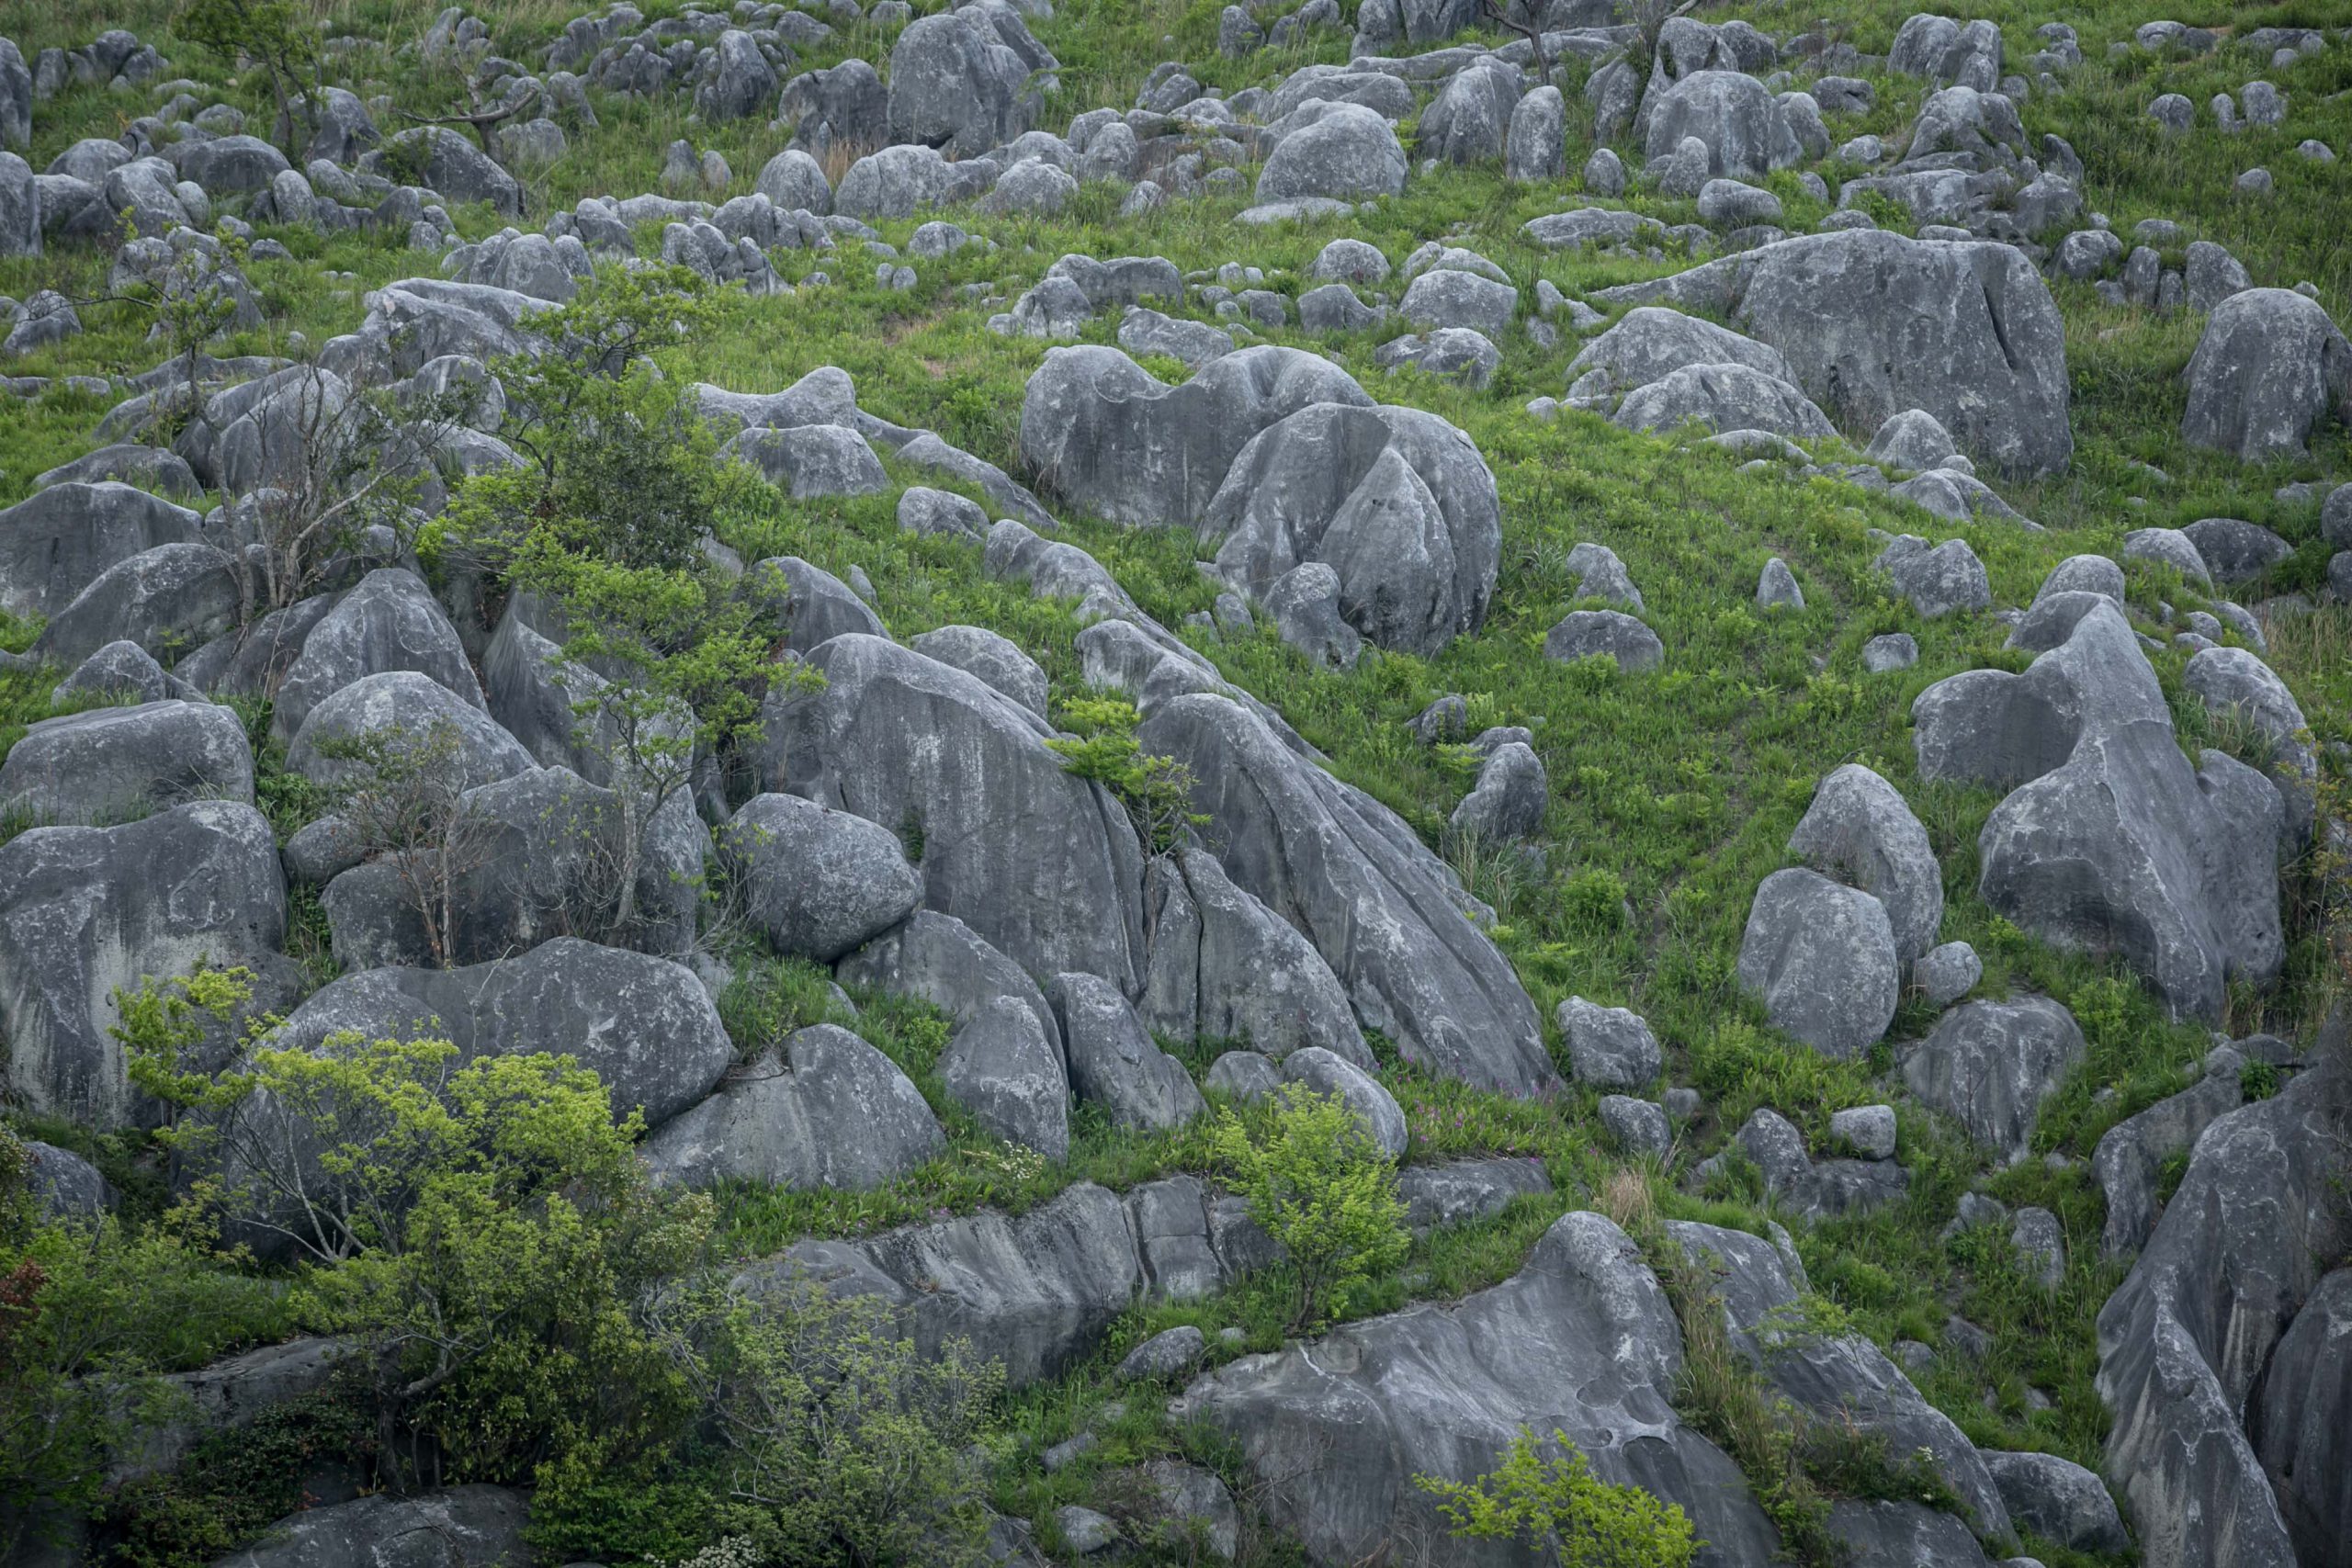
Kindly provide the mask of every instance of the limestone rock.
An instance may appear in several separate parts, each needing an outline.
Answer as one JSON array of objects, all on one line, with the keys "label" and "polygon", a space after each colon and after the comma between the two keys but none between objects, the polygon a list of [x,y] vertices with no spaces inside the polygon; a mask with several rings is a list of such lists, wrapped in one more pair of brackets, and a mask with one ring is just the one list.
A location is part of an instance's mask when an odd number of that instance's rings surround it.
[{"label": "limestone rock", "polygon": [[1899,999],[1900,962],[1887,909],[1876,897],[1801,868],[1776,871],[1760,885],[1750,910],[1738,961],[1739,984],[1762,1000],[1771,1022],[1826,1055],[1856,1056],[1883,1034]]},{"label": "limestone rock", "polygon": [[797,1031],[706,1100],[663,1123],[647,1141],[642,1155],[656,1178],[698,1186],[727,1180],[747,1180],[795,1189],[870,1190],[898,1179],[945,1151],[946,1142],[922,1097],[897,1066],[875,1047],[838,1025],[821,1024]]}]

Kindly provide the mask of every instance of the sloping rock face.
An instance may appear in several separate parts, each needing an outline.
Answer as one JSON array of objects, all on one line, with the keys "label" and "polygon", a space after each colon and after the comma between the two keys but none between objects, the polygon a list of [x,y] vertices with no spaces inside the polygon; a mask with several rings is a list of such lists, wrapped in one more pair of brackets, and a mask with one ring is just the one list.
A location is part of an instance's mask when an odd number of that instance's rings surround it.
[{"label": "sloping rock face", "polygon": [[1038,716],[971,675],[877,637],[854,633],[832,638],[810,650],[808,663],[827,677],[822,689],[769,698],[759,760],[766,786],[861,817],[919,845],[925,908],[956,917],[1035,976],[1073,972],[1100,976],[1134,995],[1147,964],[1141,912],[1142,855],[1125,812],[1097,784],[1070,775],[1043,740],[1054,732]]},{"label": "sloping rock face", "polygon": [[1148,1025],[1181,1038],[1247,1041],[1252,1049],[1278,1060],[1299,1049],[1319,1046],[1359,1066],[1370,1067],[1374,1060],[1354,1021],[1346,991],[1312,943],[1257,898],[1233,884],[1216,857],[1196,849],[1154,861],[1145,892],[1151,953],[1148,980],[1137,1008]]},{"label": "sloping rock face", "polygon": [[1229,1200],[1211,1201],[1197,1179],[1178,1176],[1138,1188],[1125,1200],[1092,1183],[1080,1183],[1018,1218],[991,1212],[853,1241],[804,1241],[736,1276],[732,1288],[748,1294],[812,1283],[840,1296],[875,1295],[900,1311],[911,1337],[927,1356],[956,1338],[968,1338],[980,1358],[1002,1361],[1010,1386],[1021,1387],[1057,1374],[1093,1347],[1117,1316],[1140,1296],[1185,1300],[1219,1289],[1238,1270],[1265,1261],[1264,1238]]},{"label": "sloping rock face", "polygon": [[2290,1324],[2318,1287],[2322,1259],[2341,1257],[2348,1239],[2339,1189],[2345,1139],[2352,1134],[2352,1100],[2340,1066],[2300,1074],[2278,1095],[2221,1117],[2199,1138],[2186,1177],[2136,1265],[2098,1314],[2099,1392],[2115,1415],[2107,1447],[2107,1476],[2121,1488],[2148,1568],[2193,1568],[2220,1562],[2259,1568],[2293,1568],[2299,1559],[2277,1495],[2245,1429],[2248,1396]]},{"label": "sloping rock face", "polygon": [[2292,1540],[2305,1565],[2326,1562],[2331,1552],[2339,1551],[2352,1521],[2352,1269],[2337,1269],[2312,1292],[2278,1344],[2248,1406],[2248,1429],[2278,1498]]},{"label": "sloping rock face", "polygon": [[0,846],[0,1039],[6,1040],[6,1086],[11,1097],[32,1110],[112,1129],[144,1120],[158,1109],[130,1088],[122,1046],[107,1032],[119,1019],[113,994],[136,991],[143,976],[184,974],[201,958],[218,966],[246,964],[269,977],[286,933],[286,890],[273,831],[254,807],[224,801],[198,801],[116,828],[32,828]]},{"label": "sloping rock face", "polygon": [[2212,1122],[2240,1107],[2245,1098],[2240,1074],[2245,1058],[2232,1047],[2218,1047],[2206,1057],[2204,1077],[2198,1084],[2150,1106],[2108,1130],[2093,1152],[2092,1173],[2107,1201],[2101,1246],[2103,1256],[2127,1258],[2143,1249],[2159,1219],[2158,1187],[2163,1163],[2172,1156],[2190,1150]]},{"label": "sloping rock face", "polygon": [[1668,1231],[1690,1258],[1712,1271],[1732,1341],[1772,1386],[1804,1410],[1826,1418],[1844,1419],[1885,1438],[1891,1452],[1906,1456],[1921,1452],[1968,1506],[1978,1535],[1994,1541],[2009,1534],[2009,1518],[1997,1486],[1979,1452],[1951,1419],[1931,1405],[1875,1345],[1858,1334],[1832,1337],[1786,1326],[1786,1314],[1798,1306],[1805,1277],[1770,1244],[1753,1235],[1690,1222],[1668,1222]]},{"label": "sloping rock face", "polygon": [[2177,1014],[2218,1018],[2227,978],[2270,979],[2284,962],[2275,869],[2282,808],[2278,792],[2263,774],[2211,749],[2193,769],[2177,743],[2164,694],[2126,619],[2112,603],[2098,603],[2083,616],[2065,643],[2037,658],[2024,674],[1973,670],[1928,688],[1913,705],[1920,776],[2019,786],[1992,813],[1980,835],[1982,892],[1993,907],[2028,931],[2065,947],[2120,955],[2164,995]]},{"label": "sloping rock face", "polygon": [[1265,1486],[1260,1506],[1321,1565],[1354,1564],[1397,1540],[1427,1541],[1432,1564],[1515,1562],[1480,1544],[1454,1540],[1414,1477],[1429,1473],[1465,1481],[1489,1471],[1522,1427],[1566,1433],[1607,1482],[1635,1484],[1684,1507],[1709,1546],[1699,1561],[1713,1564],[1763,1563],[1778,1550],[1778,1539],[1728,1458],[1677,1416],[1668,1399],[1684,1356],[1679,1327],[1664,1291],[1630,1239],[1604,1216],[1580,1211],[1555,1222],[1514,1279],[1449,1306],[1427,1305],[1344,1326],[1321,1339],[1238,1360],[1194,1383],[1170,1409],[1178,1417],[1201,1419],[1239,1445],[1244,1466]]},{"label": "sloping rock face", "polygon": [[1916,407],[1933,415],[1974,459],[2018,478],[2063,472],[2072,456],[2063,323],[2041,277],[2021,252],[2002,243],[1913,240],[1882,230],[1816,233],[1772,243],[1657,280],[1601,290],[1593,298],[1606,303],[1668,303],[1723,319],[1785,355],[1799,387],[1851,436],[1865,437],[1896,414]]},{"label": "sloping rock face", "polygon": [[1258,714],[1222,694],[1193,691],[1149,705],[1137,733],[1147,750],[1185,761],[1194,773],[1193,808],[1210,818],[1205,831],[1229,876],[1308,938],[1347,990],[1360,1023],[1389,1036],[1407,1058],[1446,1075],[1527,1095],[1559,1082],[1542,1044],[1538,1018],[1507,960],[1464,915],[1451,874],[1391,812],[1330,777],[1284,743]]},{"label": "sloping rock face", "polygon": [[1049,490],[1080,511],[1110,521],[1136,525],[1191,525],[1201,520],[1246,444],[1266,428],[1312,404],[1337,402],[1368,409],[1373,401],[1347,373],[1312,353],[1270,345],[1255,346],[1214,359],[1180,387],[1169,388],[1115,348],[1088,345],[1051,351],[1028,383],[1023,405],[1020,443],[1022,460]]},{"label": "sloping rock face", "polygon": [[1259,594],[1296,566],[1308,561],[1327,562],[1339,575],[1340,614],[1360,634],[1380,646],[1427,656],[1482,625],[1497,580],[1501,540],[1500,512],[1493,477],[1468,437],[1442,419],[1417,410],[1326,403],[1305,408],[1262,432],[1239,452],[1199,525],[1204,538],[1222,540],[1216,564],[1231,580]]}]

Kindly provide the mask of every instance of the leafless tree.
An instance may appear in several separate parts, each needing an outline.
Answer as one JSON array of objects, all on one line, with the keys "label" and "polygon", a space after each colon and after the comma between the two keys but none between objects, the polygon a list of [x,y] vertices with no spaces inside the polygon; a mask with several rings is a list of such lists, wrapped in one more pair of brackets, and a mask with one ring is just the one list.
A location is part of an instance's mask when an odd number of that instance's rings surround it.
[{"label": "leafless tree", "polygon": [[459,895],[469,874],[490,862],[498,825],[469,805],[460,735],[446,718],[415,732],[383,729],[328,739],[320,745],[321,754],[345,764],[351,774],[338,792],[336,813],[362,851],[391,866],[406,903],[421,921],[433,966],[447,968],[456,961]]}]

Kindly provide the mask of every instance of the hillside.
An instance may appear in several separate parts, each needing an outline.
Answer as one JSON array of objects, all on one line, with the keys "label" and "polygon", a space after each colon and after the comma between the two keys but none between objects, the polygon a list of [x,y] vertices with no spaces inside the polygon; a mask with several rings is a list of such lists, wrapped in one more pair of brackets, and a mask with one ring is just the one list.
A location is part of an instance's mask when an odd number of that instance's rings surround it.
[{"label": "hillside", "polygon": [[844,0],[447,8],[407,0],[65,0],[0,19],[0,1564],[1432,1563],[2272,1565],[2352,1563],[2352,11],[2303,2],[2158,14],[2002,0],[1968,13],[1626,0]]}]

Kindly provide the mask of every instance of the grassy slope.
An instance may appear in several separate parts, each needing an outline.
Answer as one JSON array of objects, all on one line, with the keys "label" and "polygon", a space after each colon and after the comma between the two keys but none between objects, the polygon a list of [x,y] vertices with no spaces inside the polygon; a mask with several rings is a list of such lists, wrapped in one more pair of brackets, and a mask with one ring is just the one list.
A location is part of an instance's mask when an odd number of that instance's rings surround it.
[{"label": "grassy slope", "polygon": [[[2341,431],[2301,464],[2258,471],[2181,446],[2179,383],[2199,321],[2101,308],[2086,286],[2063,285],[2078,458],[2064,478],[2005,494],[2052,530],[2045,538],[1989,523],[1955,529],[1843,485],[1750,475],[1713,450],[1622,432],[1575,412],[1537,425],[1522,402],[1560,389],[1574,342],[1547,352],[1514,333],[1490,391],[1374,371],[1375,336],[1321,342],[1380,398],[1427,406],[1468,430],[1498,476],[1506,529],[1502,580],[1487,626],[1431,660],[1374,653],[1351,674],[1319,673],[1273,639],[1204,645],[1234,681],[1276,703],[1340,770],[1434,838],[1467,778],[1408,739],[1401,723],[1441,692],[1467,693],[1476,722],[1531,726],[1554,783],[1543,878],[1488,863],[1464,868],[1503,917],[1502,942],[1544,1010],[1571,992],[1642,1010],[1710,1109],[1689,1140],[1702,1152],[1757,1104],[1775,1105],[1818,1138],[1832,1110],[1884,1099],[1871,1062],[1829,1064],[1776,1040],[1731,982],[1749,897],[1829,768],[1862,760],[1912,798],[1947,869],[1947,937],[1972,941],[1987,963],[1984,994],[2045,989],[2083,1016],[2095,1055],[2042,1122],[2037,1149],[2081,1160],[2113,1121],[2186,1081],[2205,1042],[2105,966],[2019,940],[1975,896],[1974,839],[1995,795],[1917,783],[1905,716],[1919,690],[1959,669],[2019,664],[1989,615],[1921,622],[1871,575],[1870,528],[1966,536],[1988,566],[1996,604],[2024,603],[2052,562],[2076,551],[2113,552],[2127,529],[2225,513],[2268,524],[2301,547],[2276,586],[2310,589],[2324,569],[2315,509],[2272,500],[2285,479],[2352,475]],[[1579,199],[1472,169],[1426,180],[1356,219],[1253,234],[1229,223],[1237,200],[1185,202],[1136,221],[1115,219],[1116,192],[1091,188],[1057,220],[953,216],[1001,247],[925,265],[912,294],[878,289],[862,254],[788,257],[787,278],[821,268],[835,281],[789,299],[735,302],[728,330],[673,367],[733,388],[768,390],[827,363],[854,375],[865,407],[1012,466],[1022,387],[1045,346],[990,336],[961,285],[993,278],[1006,299],[1063,253],[1165,254],[1188,270],[1238,259],[1285,285],[1336,234],[1368,238],[1397,260],[1423,239],[1455,235],[1505,266],[1524,293],[1546,277],[1573,296],[1658,270],[1636,262],[1564,259],[1526,246],[1520,224]],[[2352,294],[2352,254],[2337,232],[2352,198],[2352,164],[2315,165],[2291,154],[2352,79],[2342,46],[2276,73],[2236,52],[2199,62],[2109,61],[2106,44],[2162,10],[2109,7],[2094,20],[2030,1],[1987,6],[2022,61],[2035,23],[2059,16],[2083,28],[2086,63],[2026,120],[2072,140],[2115,227],[2162,215],[2229,246],[2266,285],[2312,278],[2339,321]],[[1915,1195],[1894,1212],[1818,1228],[1799,1242],[1817,1289],[1878,1338],[1935,1338],[1953,1309],[1994,1331],[1993,1371],[1948,1365],[1925,1388],[1980,1440],[2095,1459],[2105,1421],[2092,1389],[2092,1318],[2115,1276],[2094,1262],[2100,1202],[2081,1170],[2032,1165],[1990,1177],[1991,1191],[2059,1212],[2076,1259],[2054,1299],[2026,1287],[1989,1238],[1936,1239],[1957,1195],[1983,1174],[1951,1136],[1906,1111],[1902,1135]],[[899,535],[887,502],[778,504],[733,525],[743,544],[868,571],[898,635],[964,619],[997,626],[1038,656],[1064,695],[1077,689],[1067,615],[978,580],[969,548]],[[1087,1126],[1066,1169],[1012,1168],[961,1127],[948,1162],[868,1199],[738,1193],[731,1209],[739,1246],[763,1250],[805,1229],[854,1230],[984,1201],[1028,1202],[1081,1174],[1119,1185],[1202,1160],[1196,1138],[1136,1141]],[[1068,110],[1127,100],[1156,61],[1177,57],[1228,89],[1346,49],[1337,38],[1280,60],[1217,61],[1213,0],[1068,0],[1038,33],[1062,57]],[[678,103],[599,107],[605,124],[534,186],[535,208],[650,188],[670,138],[720,147],[743,190],[781,138],[755,124],[704,139]],[[1542,660],[1542,634],[1573,603],[1562,563],[1579,539],[1602,541],[1625,558],[1668,652],[1662,673],[1627,678]],[[361,288],[417,271],[422,258],[362,238],[284,234],[299,260],[254,268],[273,320],[242,349],[348,330]],[[1568,1202],[1598,1179],[1588,1100],[1546,1112],[1429,1089],[1413,1157],[1516,1141],[1550,1156]],[[1069,529],[1168,625],[1208,604],[1188,537],[1122,533],[1071,517]],[[0,504],[28,493],[34,472],[82,452],[105,400],[68,394],[0,407]],[[2293,101],[2283,129],[2164,139],[2141,113],[2160,90],[2204,99],[2261,74]],[[2346,739],[2343,611],[2329,611],[2278,637],[2278,658],[2323,739]],[[1463,1291],[1510,1271],[1555,1206],[1534,1205],[1417,1259],[1420,1293]],[[2307,1029],[2332,987],[2316,932],[2302,927],[2281,988],[2232,998],[2230,1031]],[[28,18],[17,40],[30,51],[126,24],[207,80],[216,68],[172,47],[164,6],[79,3]],[[85,333],[9,370],[57,374],[143,367],[142,321],[99,309]],[[120,97],[80,88],[43,112],[34,166],[78,135],[110,132],[127,115]],[[770,998],[740,997],[730,1018],[747,1047],[822,1008],[806,975],[783,975]],[[96,292],[99,262],[75,254],[0,264],[0,290]],[[938,1027],[913,1010],[882,1010],[866,1027],[926,1082]],[[1269,1310],[1247,1292],[1229,1304],[1139,1313],[1110,1349],[1177,1318],[1240,1322],[1262,1348]],[[435,7],[404,0],[341,6],[336,21],[376,38],[415,37]],[[1882,52],[1909,5],[1854,0],[1821,7],[1863,51]],[[501,51],[528,62],[574,6],[502,7]],[[1766,616],[1749,605],[1758,570],[1774,554],[1796,570],[1809,607]],[[1901,675],[1864,676],[1860,645],[1893,629],[1919,638],[1920,664]],[[1059,1436],[1099,1377],[1025,1404],[1023,1427]],[[1880,108],[1835,135],[1905,127],[1922,87],[1883,77]],[[2342,7],[2297,4],[2183,19],[2342,25]],[[2267,204],[2232,198],[2230,179],[2260,162],[2279,182]],[[1085,1465],[1041,1493],[1023,1482],[1007,1501],[1068,1500],[1096,1472]],[[374,65],[411,102],[433,96],[412,60]],[[1792,230],[1810,229],[1822,209],[1781,176]],[[2176,584],[2134,581],[2139,598],[2199,603]],[[2174,481],[2154,490],[2127,465],[2154,462]],[[1688,221],[1690,204],[1639,200],[1645,210]],[[1661,1179],[1656,1196],[1670,1213],[1695,1212]],[[2176,692],[2179,656],[2155,660]],[[854,34],[836,52],[879,53]],[[2185,744],[2205,737],[2183,708]]]}]

